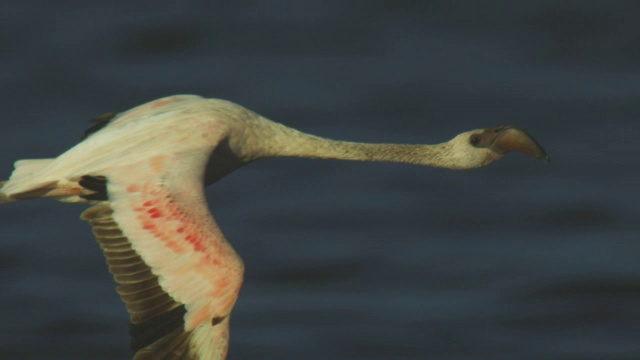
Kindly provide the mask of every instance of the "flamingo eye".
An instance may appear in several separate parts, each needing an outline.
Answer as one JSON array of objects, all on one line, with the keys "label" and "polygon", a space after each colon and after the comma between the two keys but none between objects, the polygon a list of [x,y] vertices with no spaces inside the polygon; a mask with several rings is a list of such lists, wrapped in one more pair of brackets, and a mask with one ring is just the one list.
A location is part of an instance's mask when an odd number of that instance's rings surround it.
[{"label": "flamingo eye", "polygon": [[470,144],[474,146],[477,146],[479,144],[480,140],[480,136],[478,134],[474,134],[470,136]]}]

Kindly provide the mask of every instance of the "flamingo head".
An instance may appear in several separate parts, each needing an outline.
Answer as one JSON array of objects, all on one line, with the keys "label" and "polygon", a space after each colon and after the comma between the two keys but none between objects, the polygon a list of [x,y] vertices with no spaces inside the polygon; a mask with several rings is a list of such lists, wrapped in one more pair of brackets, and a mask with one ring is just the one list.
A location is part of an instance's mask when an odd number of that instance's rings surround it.
[{"label": "flamingo head", "polygon": [[448,142],[451,146],[450,154],[454,156],[459,164],[458,168],[469,168],[485,166],[490,164],[499,159],[508,152],[517,151],[549,163],[550,159],[548,155],[535,139],[524,130],[513,126],[497,126],[492,128],[469,131],[460,134]]}]

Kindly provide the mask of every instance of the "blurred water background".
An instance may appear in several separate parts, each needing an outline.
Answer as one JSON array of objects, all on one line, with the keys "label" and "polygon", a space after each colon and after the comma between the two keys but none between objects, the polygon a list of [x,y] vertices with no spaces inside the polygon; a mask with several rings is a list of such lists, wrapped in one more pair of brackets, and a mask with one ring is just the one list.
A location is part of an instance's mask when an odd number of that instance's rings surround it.
[{"label": "blurred water background", "polygon": [[[640,360],[640,259],[638,190],[640,121],[640,5],[633,1],[239,1],[69,1],[4,0],[0,6],[0,90],[3,113],[0,122],[0,177],[8,178],[15,159],[53,157],[76,143],[92,118],[107,111],[121,111],[165,95],[189,93],[232,100],[276,121],[320,136],[368,142],[437,143],[466,130],[510,123],[528,129],[546,149],[553,160],[548,166],[517,153],[489,167],[465,173],[411,166],[294,159],[265,160],[243,168],[207,190],[213,213],[247,266],[246,281],[232,318],[230,359],[381,359],[493,360],[497,359]],[[46,201],[5,204],[0,211],[0,359],[128,359],[128,317],[88,226],[77,218],[83,207]]]}]

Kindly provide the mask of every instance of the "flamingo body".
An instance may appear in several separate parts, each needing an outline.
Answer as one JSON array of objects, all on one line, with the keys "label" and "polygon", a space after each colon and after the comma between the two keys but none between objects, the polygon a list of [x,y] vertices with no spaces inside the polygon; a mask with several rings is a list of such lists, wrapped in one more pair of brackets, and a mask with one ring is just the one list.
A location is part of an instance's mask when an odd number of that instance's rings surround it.
[{"label": "flamingo body", "polygon": [[517,150],[545,160],[549,160],[540,146],[522,130],[510,127],[499,127],[462,133],[448,142],[432,145],[365,144],[334,141],[309,135],[270,121],[234,103],[191,95],[178,95],[157,100],[118,114],[110,114],[88,130],[80,143],[54,159],[23,160],[16,162],[12,176],[0,189],[0,203],[31,198],[52,198],[60,201],[92,204],[80,217],[91,224],[131,318],[132,347],[136,354],[134,359],[181,359],[220,360],[226,357],[229,335],[229,318],[242,284],[244,265],[222,233],[209,211],[203,188],[248,162],[271,156],[292,156],[367,161],[394,161],[458,169],[465,169],[488,165],[510,151]]}]

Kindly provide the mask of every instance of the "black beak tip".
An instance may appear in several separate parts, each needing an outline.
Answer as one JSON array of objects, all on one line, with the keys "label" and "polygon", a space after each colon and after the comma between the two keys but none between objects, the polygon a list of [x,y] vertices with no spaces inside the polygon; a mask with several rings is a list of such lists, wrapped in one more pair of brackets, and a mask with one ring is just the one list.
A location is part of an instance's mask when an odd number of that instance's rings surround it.
[{"label": "black beak tip", "polygon": [[540,157],[540,161],[541,160],[547,164],[551,163],[550,162],[550,158],[546,153],[542,153],[544,154]]}]

